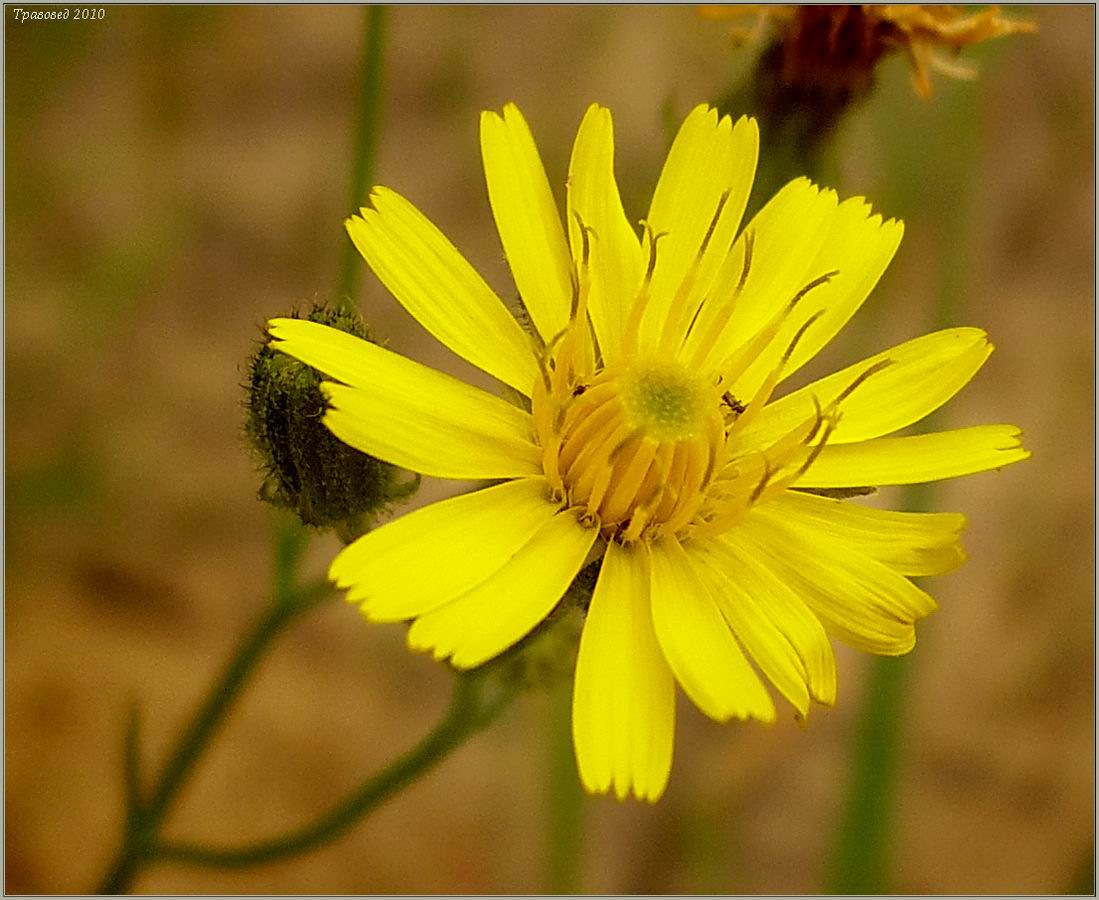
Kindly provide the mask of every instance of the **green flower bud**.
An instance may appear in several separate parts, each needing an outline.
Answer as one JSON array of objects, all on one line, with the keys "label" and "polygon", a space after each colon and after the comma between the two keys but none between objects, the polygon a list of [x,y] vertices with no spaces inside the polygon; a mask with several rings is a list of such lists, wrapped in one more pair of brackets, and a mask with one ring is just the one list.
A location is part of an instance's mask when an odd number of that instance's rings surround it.
[{"label": "green flower bud", "polygon": [[[332,528],[346,543],[365,532],[389,504],[409,498],[419,485],[419,477],[402,481],[399,469],[352,448],[335,437],[322,422],[326,403],[319,386],[323,378],[315,369],[270,348],[265,341],[250,358],[245,389],[245,432],[262,466],[264,480],[258,492],[259,499],[296,512],[303,523],[319,528]],[[365,322],[353,311],[315,304],[305,318],[370,341]]]}]

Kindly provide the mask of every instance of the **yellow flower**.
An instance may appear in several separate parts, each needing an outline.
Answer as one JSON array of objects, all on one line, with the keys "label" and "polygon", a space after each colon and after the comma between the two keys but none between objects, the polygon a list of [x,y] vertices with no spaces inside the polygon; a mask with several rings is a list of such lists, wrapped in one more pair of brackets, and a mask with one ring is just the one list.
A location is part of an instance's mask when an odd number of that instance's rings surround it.
[{"label": "yellow flower", "polygon": [[377,346],[313,322],[277,318],[269,324],[273,345],[329,375],[327,426],[351,446],[391,463],[439,478],[500,480],[493,486],[430,505],[367,534],[338,554],[329,574],[372,622],[412,620],[407,642],[463,670],[485,663],[527,635],[553,611],[582,566],[603,560],[581,638],[574,688],[574,738],[580,773],[587,790],[657,800],[666,786],[672,755],[676,683],[711,718],[775,720],[775,705],[754,665],[804,717],[812,702],[834,703],[837,675],[828,633],[870,653],[902,654],[915,645],[914,622],[934,610],[934,601],[907,578],[949,571],[961,562],[962,515],[885,512],[801,490],[918,483],[996,468],[1028,457],[1013,426],[981,426],[916,436],[886,437],[936,410],[972,378],[993,349],[982,330],[958,327],[918,338],[774,400],[776,387],[812,358],[859,308],[898,248],[903,226],[880,219],[860,197],[844,200],[801,179],[788,184],[737,234],[757,161],[758,126],[699,105],[684,121],[667,158],[640,236],[623,211],[613,172],[613,135],[610,111],[593,104],[580,125],[571,157],[564,228],[530,130],[517,107],[481,116],[481,142],[489,196],[505,253],[535,333],[529,336],[483,279],[429,220],[399,194],[382,187],[346,228],[373,271],[410,313],[441,343],[528,399],[518,406]]}]

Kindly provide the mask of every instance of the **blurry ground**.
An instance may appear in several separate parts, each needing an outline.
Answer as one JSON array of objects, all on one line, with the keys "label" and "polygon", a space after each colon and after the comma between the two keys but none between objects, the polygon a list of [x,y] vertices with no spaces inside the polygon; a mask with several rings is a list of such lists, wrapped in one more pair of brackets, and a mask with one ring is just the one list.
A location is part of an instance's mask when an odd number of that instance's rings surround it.
[{"label": "blurry ground", "polygon": [[[266,596],[273,514],[254,499],[257,479],[240,437],[238,382],[262,320],[334,289],[343,237],[361,11],[350,8],[108,8],[104,22],[7,23],[6,150],[6,891],[88,891],[114,848],[120,811],[118,760],[123,714],[131,697],[142,704],[146,769],[151,768]],[[900,60],[887,66],[879,94],[848,122],[839,156],[840,187],[907,221],[905,245],[860,319],[823,363],[844,363],[927,329],[943,291],[961,304],[954,323],[988,327],[999,349],[980,376],[950,407],[943,424],[1014,421],[1025,429],[1032,462],[943,486],[935,505],[969,514],[969,565],[932,585],[943,609],[920,628],[897,814],[896,888],[916,892],[1058,892],[1070,887],[1093,839],[1093,475],[1093,9],[1033,8],[1042,31],[976,51],[983,75],[975,84],[940,82],[931,105],[915,98]],[[477,113],[514,98],[531,122],[555,185],[562,186],[573,130],[592,99],[616,114],[619,171],[630,212],[640,218],[665,148],[662,113],[716,98],[749,57],[729,49],[723,23],[698,19],[689,8],[406,8],[393,10],[378,179],[417,201],[505,294],[510,291],[479,172]],[[667,796],[656,808],[590,799],[580,888],[594,892],[809,892],[820,889],[841,800],[866,659],[843,652],[839,708],[817,711],[808,727],[713,726],[682,701],[676,763]],[[427,731],[445,704],[450,677],[434,662],[405,652],[401,626],[366,627],[352,609],[336,602],[308,618],[279,645],[172,818],[170,834],[219,840],[264,836],[310,816]],[[534,696],[347,837],[307,858],[234,874],[168,866],[147,872],[137,889],[158,892],[532,892],[544,888],[547,698]],[[363,309],[391,346],[462,375],[469,371],[433,344],[368,275]],[[331,537],[313,542],[308,568],[319,574],[338,546]]]}]

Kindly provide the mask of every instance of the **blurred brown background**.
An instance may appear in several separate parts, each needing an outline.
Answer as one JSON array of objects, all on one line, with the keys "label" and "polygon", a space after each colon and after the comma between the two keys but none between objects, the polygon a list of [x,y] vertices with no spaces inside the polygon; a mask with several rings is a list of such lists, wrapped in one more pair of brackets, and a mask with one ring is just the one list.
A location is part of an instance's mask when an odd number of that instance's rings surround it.
[{"label": "blurred brown background", "polygon": [[[101,874],[119,836],[121,731],[128,701],[140,700],[148,773],[268,595],[274,513],[254,498],[259,478],[242,440],[239,383],[264,319],[334,292],[343,245],[363,11],[353,7],[152,8],[107,6],[104,21],[6,23],[6,891],[86,892]],[[967,566],[930,584],[943,608],[919,629],[896,810],[896,888],[914,892],[1064,892],[1077,881],[1093,841],[1094,292],[1093,7],[1011,9],[1036,20],[1041,30],[966,53],[982,67],[978,82],[937,81],[934,101],[920,102],[898,57],[883,68],[877,94],[850,117],[837,145],[836,186],[907,222],[900,254],[854,325],[821,362],[828,369],[930,329],[942,291],[953,295],[958,323],[987,327],[999,349],[940,422],[1020,424],[1035,458],[1008,470],[943,484],[934,505],[969,515]],[[691,8],[404,7],[391,10],[378,181],[398,189],[428,212],[506,297],[511,293],[479,170],[478,111],[516,100],[532,124],[553,183],[562,191],[573,132],[589,101],[610,105],[616,118],[619,173],[629,213],[641,217],[666,147],[665,117],[718,97],[749,66],[753,48],[733,49],[724,23],[700,19]],[[681,698],[675,768],[666,798],[654,807],[588,799],[579,888],[592,892],[810,892],[821,889],[843,798],[867,658],[840,651],[841,701],[799,730],[789,718],[770,728],[709,723]],[[429,730],[445,706],[451,678],[437,663],[404,650],[402,626],[366,626],[352,608],[334,602],[308,617],[280,643],[183,797],[167,833],[221,842],[265,836],[312,816]],[[148,871],[136,888],[153,892],[534,892],[544,889],[552,699],[534,695],[339,842],[305,858],[234,873],[165,865]],[[377,333],[403,352],[464,376],[470,371],[433,343],[367,273],[361,305]],[[339,545],[329,536],[312,542],[307,569],[320,574]],[[454,489],[429,483],[418,503]]]}]

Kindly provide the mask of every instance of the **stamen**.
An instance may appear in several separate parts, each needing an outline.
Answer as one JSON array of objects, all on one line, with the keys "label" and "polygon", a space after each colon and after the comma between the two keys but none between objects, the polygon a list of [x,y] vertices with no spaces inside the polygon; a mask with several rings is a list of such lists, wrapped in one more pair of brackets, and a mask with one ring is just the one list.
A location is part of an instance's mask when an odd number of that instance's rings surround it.
[{"label": "stamen", "polygon": [[749,505],[754,505],[763,492],[774,473],[771,467],[769,459],[764,458],[764,472],[763,476],[751,493],[748,501]]},{"label": "stamen", "polygon": [[741,274],[735,289],[734,298],[742,292],[747,281],[751,268],[753,256],[755,239],[755,232],[751,230],[745,232],[745,254]]},{"label": "stamen", "polygon": [[819,442],[811,448],[805,459],[797,470],[771,485],[766,495],[759,499],[764,500],[787,489],[797,482],[809,469],[819,456],[827,444],[830,437],[838,423],[838,416],[829,419]]},{"label": "stamen", "polygon": [[641,323],[651,298],[651,283],[657,260],[657,246],[659,239],[667,236],[667,232],[654,233],[649,223],[643,220],[642,225],[644,234],[647,240],[649,255],[646,272],[631,310],[625,334],[624,347],[625,353],[629,355],[636,353],[639,345],[639,336]]},{"label": "stamen", "polygon": [[835,407],[850,396],[853,392],[872,376],[882,371],[895,363],[892,359],[886,359],[878,362],[871,366],[857,377],[852,383],[833,400],[830,406]]},{"label": "stamen", "polygon": [[810,327],[824,315],[825,310],[820,309],[802,324],[789,343],[781,358],[781,364],[784,365],[789,361],[796,347]]},{"label": "stamen", "polygon": [[573,216],[581,232],[582,241],[581,264],[584,268],[588,267],[590,260],[590,248],[589,235],[595,238],[595,233],[594,229],[587,225],[576,210],[572,210]]},{"label": "stamen", "polygon": [[786,366],[794,350],[807,331],[823,314],[825,310],[819,310],[800,326],[776,365],[772,369],[745,410],[734,423],[730,431],[728,440],[733,441],[759,414],[762,409],[769,401],[776,387],[781,380]]},{"label": "stamen", "polygon": [[722,194],[704,236],[697,254],[696,259],[700,260],[705,254],[707,250],[725,206],[729,198],[731,191],[727,188]]},{"label": "stamen", "polygon": [[814,289],[828,283],[839,271],[835,270],[815,279],[800,289],[788,303],[764,326],[751,338],[729,356],[719,368],[722,377],[728,383],[733,384],[763,352],[776,336],[786,321],[802,300]]},{"label": "stamen", "polygon": [[[732,297],[720,307],[715,317],[711,322],[703,338],[695,348],[689,362],[692,368],[702,367],[726,329],[736,307],[736,302],[742,293],[750,272],[754,251],[755,231],[746,231],[744,234],[745,248],[741,274]],[[701,311],[715,301],[709,301],[700,305],[688,331],[689,336]]]},{"label": "stamen", "polygon": [[692,291],[694,290],[701,265],[730,194],[730,190],[726,190],[722,194],[699,247],[694,256],[675,293],[672,306],[668,313],[660,343],[660,352],[665,353],[674,353],[689,331],[690,323],[684,328],[684,319],[689,318],[691,323],[702,305],[703,298],[699,298],[697,306],[688,303]]},{"label": "stamen", "polygon": [[839,274],[839,270],[832,270],[812,280],[797,292],[791,302],[791,308],[795,305],[809,293],[814,289],[830,282],[830,280]]}]

